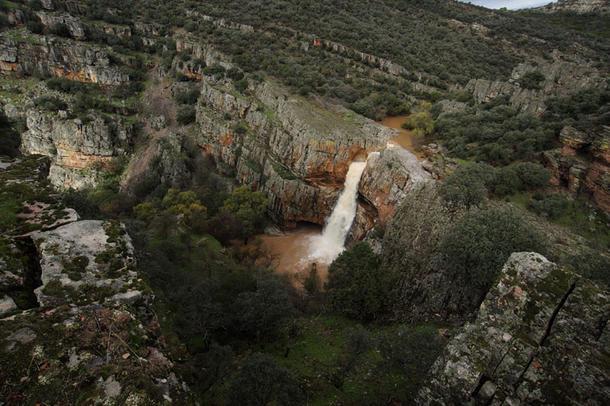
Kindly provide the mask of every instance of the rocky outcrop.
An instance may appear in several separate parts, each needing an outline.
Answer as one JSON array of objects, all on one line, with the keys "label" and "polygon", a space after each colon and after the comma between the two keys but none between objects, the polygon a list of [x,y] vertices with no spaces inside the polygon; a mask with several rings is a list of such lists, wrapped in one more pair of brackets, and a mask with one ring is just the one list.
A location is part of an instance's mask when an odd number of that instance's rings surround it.
[{"label": "rocky outcrop", "polygon": [[350,239],[357,241],[362,239],[368,231],[372,229],[372,225],[379,225],[383,227],[391,218],[402,201],[409,192],[424,183],[432,180],[431,174],[425,171],[415,155],[403,148],[396,146],[391,146],[378,153],[374,153],[369,156],[366,167],[359,185],[359,190],[360,205],[350,233]]},{"label": "rocky outcrop", "polygon": [[[587,88],[599,86],[606,86],[604,76],[589,62],[582,60],[576,56],[568,56],[557,51],[553,51],[551,61],[541,60],[535,65],[530,63],[523,63],[516,66],[513,70],[511,77],[508,81],[493,81],[485,79],[471,79],[464,89],[472,94],[477,103],[487,103],[499,97],[507,97],[511,105],[520,110],[539,115],[545,111],[545,99],[552,96],[566,96]],[[525,75],[531,72],[541,73],[543,79],[534,87],[526,88],[521,82]]]},{"label": "rocky outcrop", "polygon": [[610,12],[610,1],[606,0],[558,0],[538,9],[545,12],[571,12],[580,14],[595,13],[606,13]]},{"label": "rocky outcrop", "polygon": [[322,224],[329,214],[347,172],[350,163],[357,158],[365,158],[368,153],[384,147],[392,131],[369,120],[337,107],[319,105],[309,100],[291,95],[288,91],[273,83],[264,82],[248,89],[248,97],[234,90],[230,82],[212,83],[206,79],[203,83],[197,117],[202,132],[198,142],[203,150],[214,158],[225,173],[233,173],[240,182],[265,191],[270,198],[270,208],[279,220],[289,223],[304,221]]},{"label": "rocky outcrop", "polygon": [[24,29],[11,31],[0,34],[0,71],[13,72],[22,75],[34,75],[62,77],[78,81],[96,83],[103,85],[119,85],[129,81],[129,76],[122,72],[120,68],[111,64],[108,52],[99,46],[54,37],[35,35]]},{"label": "rocky outcrop", "polygon": [[36,14],[43,26],[48,30],[52,30],[60,25],[64,25],[67,27],[68,31],[73,38],[78,40],[82,40],[86,39],[86,35],[85,28],[80,19],[69,14],[65,13],[51,13],[43,11],[36,12]]},{"label": "rocky outcrop", "polygon": [[94,186],[105,169],[109,169],[113,159],[126,153],[129,147],[131,135],[131,128],[123,124],[120,118],[113,122],[107,122],[100,116],[96,114],[91,115],[88,122],[84,122],[80,119],[63,118],[58,114],[44,112],[36,109],[32,109],[27,112],[27,131],[22,134],[22,143],[21,148],[24,153],[31,154],[45,155],[51,158],[51,164],[49,178],[52,184],[57,187],[79,189]]},{"label": "rocky outcrop", "polygon": [[587,280],[581,279],[570,271],[560,268],[537,253],[515,253],[507,261],[496,287],[490,291],[481,306],[476,321],[466,324],[450,342],[432,368],[430,382],[419,392],[417,404],[478,404],[482,405],[557,404],[576,404],[604,405],[610,397],[608,355],[610,336],[607,326],[610,298],[608,292]]},{"label": "rocky outcrop", "polygon": [[152,296],[135,269],[133,250],[129,237],[121,224],[101,221],[80,221],[63,226],[51,231],[31,234],[39,258],[42,284],[35,292],[41,308],[18,313],[0,320],[0,364],[7,367],[0,370],[0,399],[18,399],[20,403],[54,403],[59,399],[70,404],[82,402],[96,404],[157,404],[164,402],[189,403],[184,384],[180,382],[173,371],[173,364],[163,353],[163,342],[158,321],[151,307]]},{"label": "rocky outcrop", "polygon": [[560,137],[562,148],[543,152],[543,161],[552,174],[551,184],[565,186],[574,195],[581,193],[589,194],[597,206],[607,213],[610,213],[610,127],[604,127],[589,134],[568,125],[561,130]]},{"label": "rocky outcrop", "polygon": [[135,264],[133,246],[123,226],[117,223],[89,220],[74,222],[46,232],[36,232],[30,235],[36,246],[41,269],[41,285],[35,292],[40,306],[57,306],[67,303],[83,305],[92,303],[120,301],[134,302],[143,299],[146,289],[134,268]]}]

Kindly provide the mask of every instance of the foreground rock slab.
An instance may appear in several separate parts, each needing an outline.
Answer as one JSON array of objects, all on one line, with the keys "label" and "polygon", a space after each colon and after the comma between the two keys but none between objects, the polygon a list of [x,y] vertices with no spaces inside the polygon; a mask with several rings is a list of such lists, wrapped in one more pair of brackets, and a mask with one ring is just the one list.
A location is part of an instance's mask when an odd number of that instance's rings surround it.
[{"label": "foreground rock slab", "polygon": [[430,382],[419,393],[418,404],[484,404],[488,405],[561,404],[603,405],[610,399],[610,366],[609,362],[610,336],[607,326],[610,304],[608,292],[589,281],[579,278],[575,273],[561,268],[537,253],[515,253],[508,260],[496,287],[489,292],[474,322],[466,324],[448,345],[433,367]]}]

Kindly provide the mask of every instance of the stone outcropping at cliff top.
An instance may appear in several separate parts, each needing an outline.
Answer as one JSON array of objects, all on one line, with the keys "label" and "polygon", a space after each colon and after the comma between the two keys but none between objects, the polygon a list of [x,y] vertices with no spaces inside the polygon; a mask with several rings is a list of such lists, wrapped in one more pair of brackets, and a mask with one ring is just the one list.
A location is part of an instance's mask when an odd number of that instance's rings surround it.
[{"label": "stone outcropping at cliff top", "polygon": [[610,397],[610,369],[609,360],[610,336],[607,324],[610,308],[609,293],[588,280],[580,279],[572,272],[561,268],[537,253],[515,253],[507,260],[497,285],[488,294],[481,306],[476,321],[466,324],[450,342],[433,367],[430,382],[419,392],[417,404],[484,404],[488,405],[569,404],[604,405]]},{"label": "stone outcropping at cliff top", "polygon": [[[501,96],[509,97],[511,105],[521,110],[536,114],[542,114],[546,108],[544,103],[545,99],[551,96],[565,96],[590,87],[605,86],[605,76],[589,63],[576,57],[564,55],[554,50],[551,61],[540,60],[538,64],[523,63],[516,66],[509,81],[493,81],[485,79],[472,79],[467,84],[465,90],[472,93],[477,103],[485,103]],[[527,89],[520,85],[520,81],[528,72],[539,72],[544,76],[544,80],[539,84],[540,89]]]},{"label": "stone outcropping at cliff top", "polygon": [[24,29],[0,33],[0,71],[13,72],[23,75],[30,75],[37,74],[45,76],[65,77],[72,80],[95,83],[103,85],[119,85],[129,81],[129,76],[121,71],[120,68],[111,64],[108,52],[103,48],[98,46],[67,39],[33,34]]},{"label": "stone outcropping at cliff top", "polygon": [[95,302],[114,301],[136,301],[142,299],[146,289],[134,268],[134,255],[132,243],[121,224],[116,223],[88,220],[74,222],[50,231],[32,233],[31,237],[36,246],[40,260],[42,285],[35,292],[40,305],[57,307],[62,304],[69,303],[85,305]]},{"label": "stone outcropping at cliff top", "polygon": [[131,132],[130,127],[123,125],[120,121],[108,123],[99,115],[92,115],[89,122],[84,122],[79,119],[62,118],[59,114],[45,112],[35,109],[29,109],[26,114],[26,123],[28,130],[22,134],[22,144],[21,148],[24,153],[49,156],[52,162],[49,175],[50,182],[57,187],[79,189],[91,186],[95,186],[102,171],[110,166],[112,159],[125,153],[129,147]]},{"label": "stone outcropping at cliff top", "polygon": [[[50,209],[71,213],[75,211],[63,207],[47,185],[44,157],[25,156],[17,160],[0,160],[0,184],[3,195],[13,196],[28,217],[17,216],[17,224],[9,228],[3,226],[0,238],[0,399],[11,404],[105,404],[109,405],[178,403],[192,404],[185,384],[175,375],[173,363],[169,359],[157,316],[152,307],[153,295],[137,270],[131,241],[122,223],[92,220],[78,221],[76,215],[56,220]],[[50,208],[45,213],[28,208],[32,196],[45,202]],[[36,225],[29,223],[33,216],[39,217]]]},{"label": "stone outcropping at cliff top", "polygon": [[393,146],[376,153],[371,154],[359,185],[359,204],[349,237],[352,241],[361,240],[374,225],[384,226],[392,217],[404,198],[415,188],[421,187],[423,183],[432,182],[432,175],[424,169],[421,163],[416,156],[404,148]]},{"label": "stone outcropping at cliff top", "polygon": [[248,96],[237,93],[228,82],[212,84],[205,79],[202,88],[197,117],[201,132],[199,143],[204,150],[215,158],[220,167],[232,171],[240,182],[265,191],[270,198],[270,207],[280,220],[291,222],[306,221],[321,224],[330,213],[338,191],[343,182],[350,163],[355,159],[365,159],[370,152],[384,148],[391,133],[390,129],[336,106],[322,106],[303,98],[292,95],[280,86],[270,82],[264,82],[248,89]]},{"label": "stone outcropping at cliff top", "polygon": [[558,0],[538,9],[545,12],[572,12],[581,14],[592,13],[610,13],[610,0]]}]

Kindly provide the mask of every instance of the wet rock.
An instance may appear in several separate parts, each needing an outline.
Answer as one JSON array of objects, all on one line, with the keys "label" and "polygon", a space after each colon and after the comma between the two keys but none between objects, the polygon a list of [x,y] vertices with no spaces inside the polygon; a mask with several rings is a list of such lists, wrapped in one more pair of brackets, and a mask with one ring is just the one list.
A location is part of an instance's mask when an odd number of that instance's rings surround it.
[{"label": "wet rock", "polygon": [[610,395],[610,389],[606,384],[610,376],[605,355],[610,341],[606,324],[609,308],[609,294],[600,287],[552,263],[537,253],[514,253],[507,261],[496,286],[488,293],[475,321],[466,324],[450,342],[433,367],[429,383],[419,392],[417,401],[421,404],[532,404],[541,402],[547,404],[582,404],[603,405]]}]

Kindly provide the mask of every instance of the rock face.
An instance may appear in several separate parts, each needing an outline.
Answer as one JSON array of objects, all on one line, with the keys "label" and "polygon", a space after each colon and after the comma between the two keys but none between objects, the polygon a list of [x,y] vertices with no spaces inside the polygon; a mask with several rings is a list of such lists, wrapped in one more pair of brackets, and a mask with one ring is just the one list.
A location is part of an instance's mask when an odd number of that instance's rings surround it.
[{"label": "rock face", "polygon": [[[79,221],[45,232],[38,232],[31,234],[39,260],[42,284],[35,292],[41,308],[21,312],[0,320],[0,364],[12,367],[0,369],[0,399],[16,399],[21,403],[41,402],[51,404],[60,399],[69,404],[82,402],[94,404],[156,404],[175,401],[182,404],[190,404],[185,388],[173,371],[173,364],[162,352],[162,339],[158,321],[151,307],[152,295],[134,268],[133,248],[122,224],[102,221]],[[9,302],[0,297],[0,310],[14,310]]]},{"label": "rock face", "polygon": [[133,246],[123,227],[117,223],[90,220],[74,222],[50,231],[33,233],[31,237],[36,245],[40,261],[42,285],[34,291],[41,306],[57,306],[65,303],[88,304],[94,302],[132,300],[142,299],[145,288],[134,269],[134,259]]},{"label": "rock face", "polygon": [[400,147],[389,147],[379,153],[374,153],[369,156],[366,167],[359,185],[359,192],[360,204],[350,234],[350,240],[361,240],[374,224],[384,226],[391,218],[402,201],[409,192],[415,188],[420,187],[423,183],[432,181],[431,175],[425,171],[415,155]]},{"label": "rock face", "polygon": [[95,186],[103,170],[111,165],[113,158],[122,155],[128,150],[131,136],[131,128],[124,125],[120,121],[114,122],[107,122],[100,116],[96,114],[91,116],[89,122],[84,122],[79,119],[62,118],[59,114],[43,112],[36,109],[30,109],[26,115],[26,124],[28,129],[22,136],[22,144],[21,148],[24,153],[49,156],[52,161],[49,174],[49,179],[54,186],[65,189],[69,188],[80,189],[86,187]]},{"label": "rock face", "polygon": [[599,208],[610,214],[610,127],[605,126],[599,129],[599,133],[588,134],[568,125],[561,130],[560,137],[562,148],[544,152],[543,157],[546,166],[552,174],[551,184],[565,186],[575,195],[582,193],[590,195]]},{"label": "rock face", "polygon": [[462,213],[449,210],[440,200],[436,184],[432,182],[425,182],[412,189],[403,199],[395,214],[386,227],[381,246],[382,268],[401,275],[398,288],[400,292],[397,318],[413,322],[436,320],[443,321],[463,321],[467,315],[476,310],[485,292],[479,292],[471,286],[466,286],[446,271],[440,263],[428,258],[435,258],[441,239],[446,231],[461,218]]},{"label": "rock face", "polygon": [[[508,81],[492,81],[484,79],[472,79],[467,84],[465,90],[472,93],[476,103],[486,103],[503,96],[509,98],[511,105],[521,110],[535,114],[542,114],[546,108],[544,100],[551,96],[565,96],[590,87],[599,86],[606,86],[604,76],[591,63],[574,56],[568,56],[553,50],[551,61],[541,60],[535,65],[528,63],[523,63],[516,66],[513,71],[511,77]],[[526,88],[519,83],[525,75],[531,72],[538,72],[545,78],[534,88]]]},{"label": "rock face", "polygon": [[86,35],[85,28],[79,18],[78,18],[66,13],[55,14],[43,11],[41,11],[36,13],[42,25],[51,30],[61,24],[66,26],[71,36],[75,39],[82,40],[86,39]]},{"label": "rock face", "polygon": [[539,9],[540,10],[546,12],[571,12],[580,14],[593,13],[606,13],[610,12],[610,1],[606,0],[559,0],[549,4]]},{"label": "rock face", "polygon": [[95,83],[103,85],[119,85],[129,81],[129,76],[121,71],[118,67],[111,64],[108,52],[101,47],[55,37],[35,35],[24,29],[0,34],[0,71],[13,72],[24,75],[38,74],[45,76],[65,77],[72,80]]},{"label": "rock face", "polygon": [[342,185],[350,163],[356,158],[363,159],[371,152],[384,147],[392,131],[369,120],[335,107],[324,107],[306,99],[290,95],[286,90],[273,83],[265,82],[248,89],[249,96],[242,95],[233,89],[230,82],[212,83],[206,79],[203,84],[196,118],[202,131],[198,143],[205,152],[213,157],[225,173],[233,173],[241,183],[263,190],[270,197],[270,208],[280,221],[287,223],[302,221],[322,224],[331,211],[338,192]]},{"label": "rock face", "polygon": [[580,279],[572,272],[562,269],[537,253],[514,253],[505,264],[497,286],[490,291],[481,306],[476,321],[466,324],[450,342],[433,367],[430,382],[419,392],[417,404],[484,404],[488,405],[551,404],[577,404],[604,405],[610,397],[608,355],[610,336],[607,326],[610,298],[608,293],[588,280]]}]

